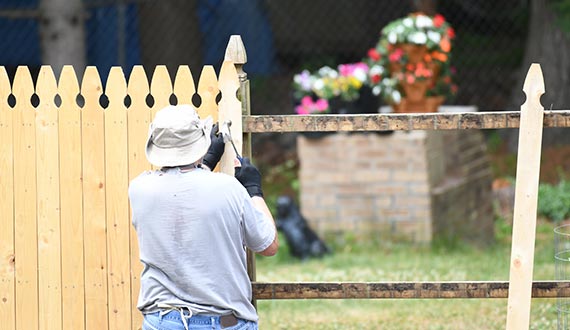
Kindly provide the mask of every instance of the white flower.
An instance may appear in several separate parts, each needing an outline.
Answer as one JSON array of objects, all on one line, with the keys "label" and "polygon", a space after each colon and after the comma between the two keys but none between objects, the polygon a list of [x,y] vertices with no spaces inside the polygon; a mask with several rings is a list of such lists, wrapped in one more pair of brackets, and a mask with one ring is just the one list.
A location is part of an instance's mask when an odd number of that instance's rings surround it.
[{"label": "white flower", "polygon": [[408,28],[413,26],[413,20],[409,17],[405,17],[407,18],[403,19],[402,23],[405,27],[409,27]]},{"label": "white flower", "polygon": [[362,68],[356,68],[353,72],[353,76],[358,80],[362,82],[365,82],[367,78],[367,72]]},{"label": "white flower", "polygon": [[377,85],[373,87],[372,92],[375,95],[380,95],[380,94],[382,90],[383,89],[379,86]]},{"label": "white flower", "polygon": [[324,77],[333,78],[333,79],[338,77],[338,72],[335,70],[327,66],[324,66],[318,70],[318,74],[322,77]]},{"label": "white flower", "polygon": [[399,104],[401,101],[401,95],[399,91],[398,90],[394,90],[392,93],[392,98],[396,104]]},{"label": "white flower", "polygon": [[313,89],[317,91],[319,91],[323,89],[325,85],[323,81],[323,79],[316,79],[313,84]]},{"label": "white flower", "polygon": [[425,28],[433,26],[433,22],[431,18],[425,15],[417,15],[416,18],[416,26],[419,28]]},{"label": "white flower", "polygon": [[387,38],[389,43],[393,44],[397,43],[398,40],[397,35],[396,33],[392,32],[388,34]]},{"label": "white flower", "polygon": [[425,33],[421,32],[414,32],[408,36],[408,41],[409,41],[416,44],[425,44],[427,40],[427,37]]},{"label": "white flower", "polygon": [[398,34],[402,34],[405,30],[405,29],[403,25],[400,25],[396,27],[395,32]]},{"label": "white flower", "polygon": [[427,34],[428,39],[429,39],[435,43],[439,43],[441,39],[441,35],[438,33],[434,31],[428,31]]},{"label": "white flower", "polygon": [[383,74],[385,70],[384,67],[383,67],[379,65],[375,65],[371,67],[369,72],[371,76],[377,75],[381,75]]}]

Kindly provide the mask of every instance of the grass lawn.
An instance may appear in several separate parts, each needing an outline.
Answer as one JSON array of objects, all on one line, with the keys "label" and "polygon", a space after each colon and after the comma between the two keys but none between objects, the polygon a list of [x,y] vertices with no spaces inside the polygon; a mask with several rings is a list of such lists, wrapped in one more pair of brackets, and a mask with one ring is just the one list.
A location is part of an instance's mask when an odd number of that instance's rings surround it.
[{"label": "grass lawn", "polygon": [[[356,281],[362,282],[405,281],[474,281],[489,280],[508,281],[510,256],[510,225],[497,224],[497,243],[490,247],[483,249],[465,245],[452,248],[417,246],[401,243],[363,243],[355,242],[334,246],[334,253],[322,259],[300,262],[288,256],[286,246],[273,258],[257,257],[257,281],[264,282]],[[504,329],[506,321],[507,299],[436,299],[318,300],[259,300],[260,329],[427,329],[431,330],[458,329]],[[534,280],[555,280],[555,273],[553,238],[553,223],[541,222],[537,228],[534,274]],[[556,299],[532,299],[531,329],[555,329],[557,324]]]}]

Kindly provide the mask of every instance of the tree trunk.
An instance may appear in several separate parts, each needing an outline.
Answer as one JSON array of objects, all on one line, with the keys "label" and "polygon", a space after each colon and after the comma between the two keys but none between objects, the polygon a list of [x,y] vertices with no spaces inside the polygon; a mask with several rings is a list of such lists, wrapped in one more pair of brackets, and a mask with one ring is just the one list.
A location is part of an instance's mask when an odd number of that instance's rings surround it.
[{"label": "tree trunk", "polygon": [[201,47],[202,39],[197,12],[196,1],[180,0],[171,0],[167,1],[149,1],[140,2],[138,6],[142,59],[148,75],[152,75],[152,71],[156,65],[167,65],[170,74],[173,79],[179,65],[189,65],[195,78],[200,74],[202,64]]},{"label": "tree trunk", "polygon": [[57,77],[64,65],[73,65],[78,75],[82,74],[86,64],[85,29],[85,18],[82,1],[80,0],[41,0],[40,5],[41,14],[40,25],[40,32],[42,55],[42,63],[51,65]]},{"label": "tree trunk", "polygon": [[421,12],[427,15],[434,16],[437,12],[437,0],[412,0],[412,7],[414,11]]},{"label": "tree trunk", "polygon": [[[567,109],[570,104],[570,93],[566,93],[570,86],[570,41],[556,23],[555,13],[547,0],[531,0],[529,32],[525,53],[517,82],[513,87],[509,109],[520,109],[520,105],[526,100],[522,88],[527,71],[532,63],[540,63],[543,72],[545,84],[545,93],[540,100],[546,110]],[[558,128],[551,128],[544,131],[543,140],[543,146],[550,146],[560,144],[570,144],[570,135],[566,129]],[[518,130],[511,130],[508,134],[509,146],[511,150],[516,150],[516,142],[518,138]]]}]

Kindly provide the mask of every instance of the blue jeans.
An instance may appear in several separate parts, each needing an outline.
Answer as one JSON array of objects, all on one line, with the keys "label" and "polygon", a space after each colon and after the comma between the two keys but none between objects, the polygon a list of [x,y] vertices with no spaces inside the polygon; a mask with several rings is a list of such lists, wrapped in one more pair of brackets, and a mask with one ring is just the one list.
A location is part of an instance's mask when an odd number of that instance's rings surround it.
[{"label": "blue jeans", "polygon": [[[237,324],[230,327],[222,328],[220,322],[220,316],[194,315],[186,320],[189,330],[217,330],[221,329],[230,330],[258,330],[257,322],[239,319]],[[179,312],[174,310],[162,315],[158,312],[144,315],[144,320],[142,330],[185,330],[183,321]]]}]

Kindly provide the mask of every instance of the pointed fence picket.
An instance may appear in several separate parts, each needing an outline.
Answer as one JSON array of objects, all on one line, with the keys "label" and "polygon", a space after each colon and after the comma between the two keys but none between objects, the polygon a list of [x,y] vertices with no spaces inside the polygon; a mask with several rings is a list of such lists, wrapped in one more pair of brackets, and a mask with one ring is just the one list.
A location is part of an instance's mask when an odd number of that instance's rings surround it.
[{"label": "pointed fence picket", "polygon": [[[0,202],[0,316],[4,325],[9,329],[15,329],[15,256],[14,215],[14,205],[13,148],[13,112],[7,104],[0,104],[0,194],[2,202]],[[0,99],[7,100],[11,92],[10,83],[6,71],[4,67],[0,67]]]},{"label": "pointed fence picket", "polygon": [[61,256],[62,318],[63,329],[85,329],[85,313],[84,260],[83,246],[84,236],[83,209],[82,191],[83,193],[81,138],[81,111],[76,101],[76,97],[80,90],[77,78],[72,66],[64,66],[58,83],[58,93],[61,103],[58,111],[59,117],[58,125],[59,143],[59,154],[60,196]]}]

